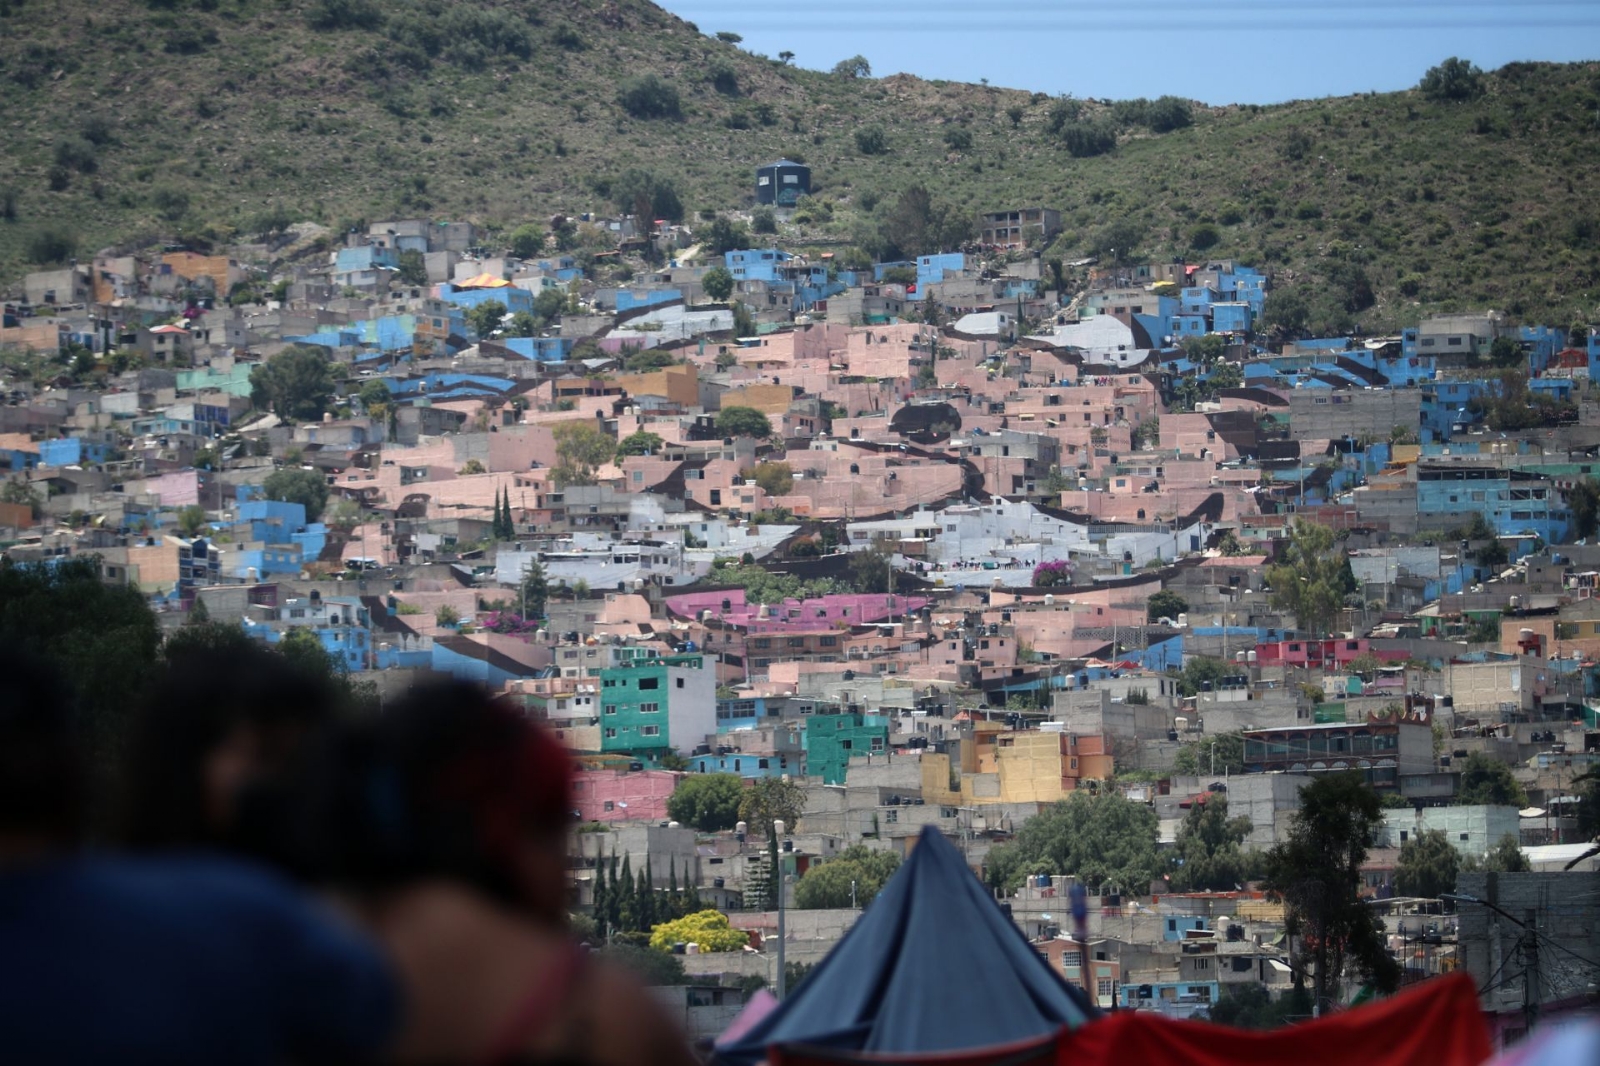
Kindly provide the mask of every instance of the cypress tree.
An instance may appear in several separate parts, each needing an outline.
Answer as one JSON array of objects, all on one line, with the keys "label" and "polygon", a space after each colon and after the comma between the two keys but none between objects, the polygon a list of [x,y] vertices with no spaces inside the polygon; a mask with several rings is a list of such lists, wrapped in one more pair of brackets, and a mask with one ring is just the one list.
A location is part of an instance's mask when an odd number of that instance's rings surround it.
[{"label": "cypress tree", "polygon": [[686,900],[684,906],[684,913],[689,914],[696,913],[703,909],[701,900],[698,891],[698,886],[690,875],[690,870],[686,864],[685,879],[688,883]]},{"label": "cypress tree", "polygon": [[610,859],[610,865],[607,900],[607,920],[615,931],[622,931],[621,917],[622,889],[619,872],[617,855],[613,852]]},{"label": "cypress tree", "polygon": [[618,884],[618,906],[619,916],[618,927],[625,932],[639,932],[639,914],[635,883],[632,875],[630,857],[626,855],[622,859],[621,875]]},{"label": "cypress tree", "polygon": [[638,876],[637,897],[636,903],[638,912],[639,932],[649,933],[656,923],[656,900],[653,886],[649,860],[648,859],[645,868],[641,870]]},{"label": "cypress tree", "polygon": [[669,883],[665,908],[667,916],[673,918],[681,917],[683,913],[682,900],[676,873],[676,861],[674,857],[669,863]]},{"label": "cypress tree", "polygon": [[598,933],[602,940],[606,939],[609,908],[608,895],[609,897],[607,870],[607,864],[603,856],[597,859],[594,878],[592,911],[596,924]]}]

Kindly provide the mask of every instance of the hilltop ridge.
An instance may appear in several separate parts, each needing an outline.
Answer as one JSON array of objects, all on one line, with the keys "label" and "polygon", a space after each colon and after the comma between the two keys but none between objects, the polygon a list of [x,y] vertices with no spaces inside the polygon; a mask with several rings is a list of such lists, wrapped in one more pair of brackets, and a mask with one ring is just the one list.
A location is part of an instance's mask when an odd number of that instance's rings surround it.
[{"label": "hilltop ridge", "polygon": [[1184,122],[1171,126],[1109,101],[1062,101],[1021,89],[819,72],[746,52],[642,0],[470,0],[285,0],[0,0],[0,73],[9,107],[0,164],[0,279],[15,280],[30,262],[120,241],[224,241],[290,219],[336,224],[407,214],[467,218],[502,233],[526,221],[604,206],[611,181],[633,167],[673,182],[689,218],[749,207],[754,166],[785,155],[809,163],[826,209],[783,237],[852,239],[908,185],[921,184],[958,214],[1036,202],[1060,209],[1066,229],[1051,254],[1123,253],[1235,257],[1274,272],[1282,289],[1304,292],[1318,326],[1384,328],[1442,308],[1493,307],[1523,318],[1566,321],[1594,316],[1600,278],[1600,212],[1582,194],[1600,175],[1600,67],[1519,63],[1485,76],[1467,99],[1436,101],[1414,91],[1258,106],[1187,107]]}]

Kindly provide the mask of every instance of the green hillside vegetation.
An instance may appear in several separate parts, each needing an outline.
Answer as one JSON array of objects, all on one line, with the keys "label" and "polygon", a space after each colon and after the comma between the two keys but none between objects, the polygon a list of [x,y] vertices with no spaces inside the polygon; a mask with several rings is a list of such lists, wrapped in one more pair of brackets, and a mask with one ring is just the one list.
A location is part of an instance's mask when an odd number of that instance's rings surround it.
[{"label": "green hillside vegetation", "polygon": [[[874,253],[909,253],[961,237],[978,211],[1034,203],[1060,208],[1067,229],[1049,256],[1235,257],[1279,276],[1273,318],[1288,328],[1390,327],[1433,309],[1496,307],[1523,318],[1564,323],[1593,317],[1600,270],[1600,209],[1586,193],[1600,175],[1600,71],[1591,65],[1516,64],[1483,76],[1462,65],[1438,72],[1427,90],[1250,107],[1207,108],[1172,99],[1110,102],[1053,98],[1016,89],[873,76],[865,59],[823,73],[752,53],[639,0],[0,0],[0,81],[8,107],[0,166],[0,279],[115,242],[217,242],[279,230],[302,219],[340,227],[398,215],[473,219],[504,244],[520,226],[541,235],[551,214],[644,203],[694,221],[751,206],[754,167],[784,154],[811,164],[817,196],[775,234],[779,243],[853,242]],[[902,191],[923,185],[930,201],[902,203]]]}]

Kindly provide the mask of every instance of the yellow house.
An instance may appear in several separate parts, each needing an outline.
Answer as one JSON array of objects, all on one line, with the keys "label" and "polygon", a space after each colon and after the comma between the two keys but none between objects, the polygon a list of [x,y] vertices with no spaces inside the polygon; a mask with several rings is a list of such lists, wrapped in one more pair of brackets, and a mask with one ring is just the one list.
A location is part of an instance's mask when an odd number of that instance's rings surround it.
[{"label": "yellow house", "polygon": [[696,367],[691,364],[680,364],[645,373],[616,375],[614,382],[630,396],[649,396],[662,397],[670,402],[688,408],[699,404],[698,380]]}]

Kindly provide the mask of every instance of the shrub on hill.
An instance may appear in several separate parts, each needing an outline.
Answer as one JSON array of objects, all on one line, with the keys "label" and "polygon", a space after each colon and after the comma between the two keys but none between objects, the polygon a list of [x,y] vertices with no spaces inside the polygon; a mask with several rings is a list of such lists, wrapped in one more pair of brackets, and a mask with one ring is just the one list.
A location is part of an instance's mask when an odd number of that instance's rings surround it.
[{"label": "shrub on hill", "polygon": [[681,118],[681,102],[678,90],[652,73],[626,81],[617,95],[619,103],[633,117],[642,119]]}]

